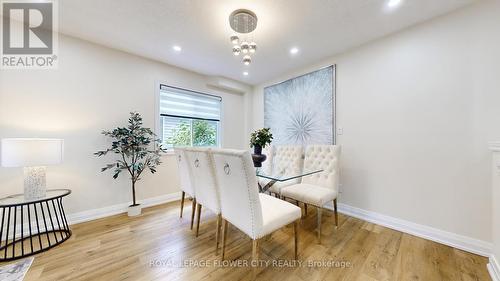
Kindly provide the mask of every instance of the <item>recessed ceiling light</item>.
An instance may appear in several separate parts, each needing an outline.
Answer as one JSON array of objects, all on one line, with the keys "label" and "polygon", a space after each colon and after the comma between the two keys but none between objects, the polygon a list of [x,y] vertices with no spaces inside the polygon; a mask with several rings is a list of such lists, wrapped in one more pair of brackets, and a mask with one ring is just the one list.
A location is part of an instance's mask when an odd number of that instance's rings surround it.
[{"label": "recessed ceiling light", "polygon": [[243,72],[244,77],[245,76],[248,76],[250,74],[247,72]]},{"label": "recessed ceiling light", "polygon": [[388,7],[392,8],[396,7],[401,4],[402,0],[389,0],[389,2],[387,4]]},{"label": "recessed ceiling light", "polygon": [[175,44],[172,48],[174,51],[179,52],[183,49],[179,46],[177,44],[176,46]]},{"label": "recessed ceiling light", "polygon": [[290,49],[290,54],[297,54],[299,51],[300,50],[296,47],[294,47]]}]

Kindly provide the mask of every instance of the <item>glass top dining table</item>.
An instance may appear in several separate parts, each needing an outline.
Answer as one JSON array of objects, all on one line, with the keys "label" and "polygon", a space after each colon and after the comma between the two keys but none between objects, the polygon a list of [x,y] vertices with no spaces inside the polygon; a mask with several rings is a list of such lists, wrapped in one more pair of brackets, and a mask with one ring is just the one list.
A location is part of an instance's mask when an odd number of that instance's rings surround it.
[{"label": "glass top dining table", "polygon": [[258,169],[256,172],[257,177],[258,177],[270,180],[263,187],[259,182],[259,190],[261,193],[265,192],[273,185],[277,182],[284,182],[296,179],[322,172],[324,171],[323,169],[313,170],[307,170],[296,173],[286,173],[270,174],[266,173],[263,171]]}]

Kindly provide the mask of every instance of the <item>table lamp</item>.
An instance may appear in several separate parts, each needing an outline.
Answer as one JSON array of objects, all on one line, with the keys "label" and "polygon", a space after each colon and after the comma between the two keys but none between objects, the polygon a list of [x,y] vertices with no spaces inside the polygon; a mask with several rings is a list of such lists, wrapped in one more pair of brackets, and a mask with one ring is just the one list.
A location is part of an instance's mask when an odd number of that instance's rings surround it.
[{"label": "table lamp", "polygon": [[46,170],[45,166],[58,164],[62,162],[63,156],[63,152],[64,140],[60,139],[16,138],[7,138],[1,140],[1,149],[0,153],[1,161],[1,166],[6,167],[24,167],[24,197],[28,200],[32,200],[45,197],[46,191]]}]

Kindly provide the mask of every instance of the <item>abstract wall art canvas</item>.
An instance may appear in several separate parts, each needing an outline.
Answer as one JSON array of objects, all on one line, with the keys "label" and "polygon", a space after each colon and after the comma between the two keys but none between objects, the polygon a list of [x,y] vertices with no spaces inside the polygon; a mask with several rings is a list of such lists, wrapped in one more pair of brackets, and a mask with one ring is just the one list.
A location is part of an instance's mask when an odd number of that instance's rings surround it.
[{"label": "abstract wall art canvas", "polygon": [[274,137],[273,145],[298,145],[319,144],[335,144],[335,66],[331,66],[288,80],[284,82],[264,88],[264,123],[265,127],[270,127]]}]

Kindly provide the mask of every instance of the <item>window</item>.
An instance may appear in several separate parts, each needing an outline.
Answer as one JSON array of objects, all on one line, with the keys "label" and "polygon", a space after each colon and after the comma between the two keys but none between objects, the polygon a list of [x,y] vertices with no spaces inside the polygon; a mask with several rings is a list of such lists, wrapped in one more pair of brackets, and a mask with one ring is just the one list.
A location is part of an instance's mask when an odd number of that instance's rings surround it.
[{"label": "window", "polygon": [[219,146],[219,141],[221,106],[221,97],[205,94],[177,88],[164,85],[160,85],[160,138],[167,148],[171,148],[177,146]]}]

